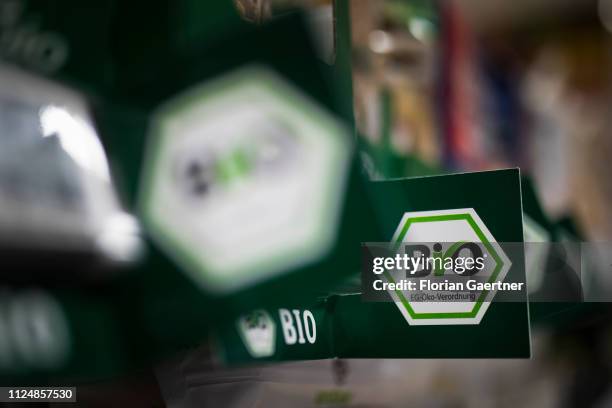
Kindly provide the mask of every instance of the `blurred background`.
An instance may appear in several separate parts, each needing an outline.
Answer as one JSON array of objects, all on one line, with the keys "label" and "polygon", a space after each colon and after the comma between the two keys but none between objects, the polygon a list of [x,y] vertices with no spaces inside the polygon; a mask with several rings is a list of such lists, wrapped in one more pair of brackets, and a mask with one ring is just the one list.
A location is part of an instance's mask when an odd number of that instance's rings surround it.
[{"label": "blurred background", "polygon": [[[414,407],[612,407],[612,314],[607,302],[583,302],[584,290],[612,289],[610,245],[612,238],[612,0],[297,0],[153,1],[145,5],[106,0],[86,4],[76,1],[0,0],[0,385],[77,385],[79,406]],[[508,168],[521,168],[525,241],[565,243],[565,256],[581,270],[578,286],[573,273],[560,272],[555,251],[527,255],[529,292],[537,296],[553,280],[576,296],[567,301],[530,304],[532,359],[526,360],[342,359],[325,348],[296,354],[279,350],[262,364],[225,335],[246,312],[289,305],[319,310],[323,319],[333,318],[333,297],[357,293],[360,242],[381,240],[368,184],[373,181]]]},{"label": "blurred background", "polygon": [[[465,1],[445,2],[438,6],[431,2],[352,2],[356,117],[358,126],[365,138],[378,145],[388,143],[395,153],[404,157],[414,155],[432,167],[468,171],[517,166],[534,180],[541,203],[551,218],[559,218],[571,213],[591,240],[609,240],[610,228],[606,205],[609,200],[605,164],[610,151],[606,130],[606,110],[610,53],[606,44],[609,38],[608,5],[606,1],[580,2],[567,1],[550,3],[545,1],[514,3]],[[391,122],[387,136],[372,110],[383,109],[385,97],[390,99]]]}]

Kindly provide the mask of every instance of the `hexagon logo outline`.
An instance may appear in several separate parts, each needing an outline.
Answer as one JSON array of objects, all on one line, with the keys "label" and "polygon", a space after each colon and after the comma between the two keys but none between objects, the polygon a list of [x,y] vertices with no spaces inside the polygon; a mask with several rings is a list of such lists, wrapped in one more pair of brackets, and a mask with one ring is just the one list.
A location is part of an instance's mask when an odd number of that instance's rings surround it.
[{"label": "hexagon logo outline", "polygon": [[[218,292],[225,292],[241,288],[280,274],[284,271],[303,266],[324,255],[332,246],[336,236],[348,174],[352,144],[344,126],[329,113],[292,85],[271,70],[257,65],[251,65],[199,85],[176,96],[154,112],[149,129],[149,140],[146,146],[141,175],[141,186],[138,199],[140,211],[154,241],[169,257],[175,261],[200,285],[206,289]],[[172,122],[181,115],[188,114],[194,105],[199,106],[210,101],[214,103],[226,102],[237,95],[242,89],[259,96],[263,105],[270,103],[281,117],[289,122],[299,120],[308,121],[308,125],[301,125],[303,132],[317,133],[328,152],[323,170],[332,177],[320,178],[319,199],[312,205],[319,215],[310,217],[317,223],[311,229],[310,235],[301,242],[267,257],[252,260],[248,267],[237,267],[224,274],[233,277],[228,280],[222,272],[211,272],[218,268],[204,258],[201,251],[182,237],[171,224],[156,213],[155,203],[156,191],[163,175],[158,165],[174,134],[168,135]],[[205,112],[209,114],[214,111],[214,106]]]},{"label": "hexagon logo outline", "polygon": [[[482,220],[473,208],[409,212],[405,212],[393,236],[394,250],[401,244],[410,226],[416,223],[423,223],[453,221],[466,221],[495,261],[495,268],[487,282],[503,281],[512,264],[510,260],[499,245]],[[389,291],[399,310],[410,325],[460,325],[479,324],[487,311],[496,291],[482,291],[470,312],[415,312],[401,290]],[[388,282],[395,283],[395,279],[386,270],[383,275]]]}]

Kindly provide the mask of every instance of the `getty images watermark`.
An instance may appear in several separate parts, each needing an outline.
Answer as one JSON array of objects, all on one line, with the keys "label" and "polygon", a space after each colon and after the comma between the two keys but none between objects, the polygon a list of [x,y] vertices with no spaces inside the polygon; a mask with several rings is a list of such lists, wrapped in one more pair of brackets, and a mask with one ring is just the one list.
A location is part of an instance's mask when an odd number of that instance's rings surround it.
[{"label": "getty images watermark", "polygon": [[362,292],[365,300],[377,301],[436,302],[468,302],[491,301],[495,295],[501,292],[516,292],[516,299],[525,300],[526,284],[523,244],[511,246],[496,244],[459,241],[455,242],[383,243],[362,244]]},{"label": "getty images watermark", "polygon": [[467,299],[478,291],[489,290],[499,290],[520,291],[524,289],[525,282],[508,282],[496,281],[493,275],[496,266],[495,262],[488,262],[489,255],[483,245],[471,242],[462,242],[443,244],[438,242],[430,245],[424,243],[401,245],[401,253],[396,252],[391,255],[378,254],[371,257],[371,273],[379,278],[372,281],[372,289],[376,291],[399,290],[406,291],[435,292],[458,292],[453,296],[439,293],[435,296],[420,296],[423,300],[439,298],[436,300],[451,300],[461,298],[463,293]]},{"label": "getty images watermark", "polygon": [[525,302],[527,293],[530,302],[612,302],[612,242],[559,242],[515,243],[425,242],[404,243],[362,243],[362,300],[367,301],[398,302],[399,298],[410,302],[463,301]]}]

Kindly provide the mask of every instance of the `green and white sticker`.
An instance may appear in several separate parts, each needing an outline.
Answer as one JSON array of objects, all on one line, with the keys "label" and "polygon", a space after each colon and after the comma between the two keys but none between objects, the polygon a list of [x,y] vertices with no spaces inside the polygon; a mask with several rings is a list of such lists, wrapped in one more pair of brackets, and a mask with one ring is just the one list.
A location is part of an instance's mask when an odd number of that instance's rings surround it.
[{"label": "green and white sticker", "polygon": [[145,220],[151,234],[163,250],[189,273],[197,283],[209,290],[220,292],[238,290],[317,260],[324,256],[334,242],[351,152],[350,137],[337,120],[305,95],[269,69],[251,66],[196,87],[174,98],[154,114],[143,175],[143,187],[140,197]]},{"label": "green and white sticker", "polygon": [[[502,282],[511,266],[511,262],[481,219],[473,208],[447,210],[406,212],[398,225],[393,238],[393,243],[418,243],[425,246],[431,245],[430,253],[444,254],[444,258],[454,256],[456,252],[466,250],[474,257],[473,250],[468,247],[472,243],[478,245],[475,249],[482,252],[481,256],[484,267],[478,272],[479,278],[488,282]],[[388,291],[402,314],[410,325],[476,325],[480,323],[495,295],[496,290],[485,290],[470,293],[470,299],[454,301],[432,301],[414,300],[415,293],[396,289]],[[401,270],[383,274],[387,282],[394,283],[403,278]],[[453,270],[442,270],[439,277],[442,281],[449,274],[456,274]],[[398,246],[400,255],[406,250],[404,245]],[[428,296],[437,290],[426,290]]]},{"label": "green and white sticker", "polygon": [[305,307],[297,306],[275,309],[266,309],[260,308],[240,316],[230,324],[225,324],[217,327],[214,334],[215,343],[218,347],[219,356],[226,362],[241,362],[258,360],[273,361],[279,361],[329,358],[333,357],[332,348],[333,335],[332,316],[330,309],[324,304],[319,303],[311,304]]},{"label": "green and white sticker", "polygon": [[238,331],[246,348],[251,356],[255,358],[266,357],[272,356],[275,352],[276,332],[276,326],[270,315],[264,310],[257,310],[239,318],[237,323]]}]

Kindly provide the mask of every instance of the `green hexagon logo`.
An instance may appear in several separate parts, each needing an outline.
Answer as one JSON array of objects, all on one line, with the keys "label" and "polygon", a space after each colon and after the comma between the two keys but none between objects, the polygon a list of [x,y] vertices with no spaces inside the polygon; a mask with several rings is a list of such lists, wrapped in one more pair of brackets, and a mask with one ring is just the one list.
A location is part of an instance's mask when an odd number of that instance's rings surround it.
[{"label": "green hexagon logo", "polygon": [[320,259],[331,247],[335,239],[351,153],[351,137],[334,117],[296,88],[269,69],[250,66],[193,88],[175,98],[153,114],[142,176],[140,199],[142,215],[149,233],[161,249],[178,264],[200,285],[209,291],[227,292],[243,288]]},{"label": "green hexagon logo", "polygon": [[[415,212],[406,212],[400,221],[392,240],[400,254],[404,243],[415,243],[431,245],[437,253],[443,253],[458,247],[457,243],[475,243],[482,249],[484,266],[479,273],[479,279],[488,282],[502,282],[511,266],[511,262],[481,219],[473,208]],[[431,301],[422,299],[435,299],[436,293],[428,290],[421,292],[419,301],[411,291],[389,290],[390,295],[410,325],[468,325],[479,324],[484,316],[496,292],[484,290],[470,293],[468,298],[455,301]],[[394,283],[401,278],[386,271],[383,276],[389,283]],[[441,271],[440,281],[445,278],[447,271]],[[422,297],[424,292],[429,297]]]}]

